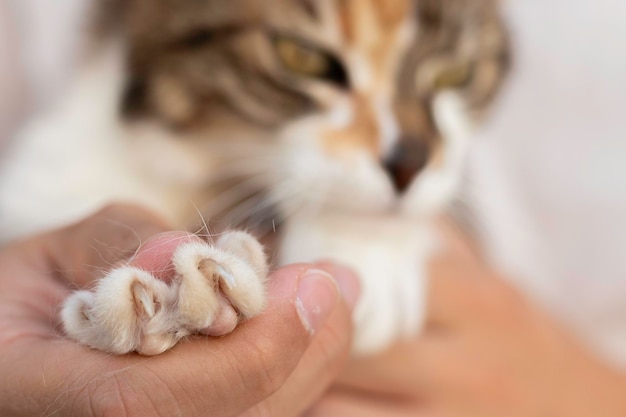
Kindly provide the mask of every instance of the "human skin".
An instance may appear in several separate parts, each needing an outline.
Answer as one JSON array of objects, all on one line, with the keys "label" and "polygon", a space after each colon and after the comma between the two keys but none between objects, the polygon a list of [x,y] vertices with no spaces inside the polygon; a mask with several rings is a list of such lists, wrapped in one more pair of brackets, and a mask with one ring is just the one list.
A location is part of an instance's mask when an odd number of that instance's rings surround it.
[{"label": "human skin", "polygon": [[443,226],[445,249],[431,262],[428,318],[425,330],[419,338],[399,344],[378,357],[352,361],[347,371],[317,405],[306,413],[307,417],[553,417],[613,417],[626,416],[626,376],[599,360],[568,332],[566,328],[524,297],[503,279],[484,265],[458,231]]},{"label": "human skin", "polygon": [[[63,337],[58,320],[59,305],[73,288],[88,287],[103,271],[133,255],[135,265],[157,269],[181,240],[189,238],[182,234],[162,234],[147,241],[148,237],[170,229],[159,218],[138,208],[118,206],[107,209],[74,226],[35,237],[0,249],[0,409],[2,417],[35,416],[106,416],[125,417],[156,416],[297,416],[315,401],[342,369],[348,355],[351,332],[350,311],[358,296],[358,283],[349,270],[329,264],[297,265],[279,270],[272,275],[269,293],[269,305],[265,313],[240,325],[232,334],[221,338],[198,337],[180,344],[171,351],[159,356],[148,358],[137,355],[112,356],[85,347]],[[140,241],[153,251],[150,255],[135,251]],[[296,296],[301,302],[303,310],[296,308]]]}]

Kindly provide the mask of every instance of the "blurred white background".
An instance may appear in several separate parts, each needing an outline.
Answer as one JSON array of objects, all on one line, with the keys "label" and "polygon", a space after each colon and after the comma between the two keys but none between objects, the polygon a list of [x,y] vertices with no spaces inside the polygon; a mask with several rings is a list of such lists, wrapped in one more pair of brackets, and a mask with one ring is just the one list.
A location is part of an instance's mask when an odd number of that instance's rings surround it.
[{"label": "blurred white background", "polygon": [[[626,178],[626,2],[619,0],[509,0],[506,8],[516,46],[515,70],[509,86],[488,126],[479,136],[469,169],[469,200],[481,225],[481,233],[494,260],[517,280],[520,286],[544,303],[611,358],[626,366]],[[0,142],[8,140],[19,121],[52,104],[71,75],[81,34],[80,25],[88,0],[4,0],[0,6]]]},{"label": "blurred white background", "polygon": [[588,340],[626,365],[626,2],[618,0],[509,0],[507,10],[516,44],[515,69],[511,83],[487,129],[482,132],[470,169],[472,197],[490,251],[518,280],[523,287],[532,292],[584,334]]}]

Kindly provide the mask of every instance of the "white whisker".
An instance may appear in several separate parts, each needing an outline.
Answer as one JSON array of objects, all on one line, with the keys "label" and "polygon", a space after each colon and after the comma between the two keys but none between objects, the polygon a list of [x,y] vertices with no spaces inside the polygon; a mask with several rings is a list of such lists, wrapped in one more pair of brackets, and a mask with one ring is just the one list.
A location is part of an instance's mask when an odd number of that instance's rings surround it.
[{"label": "white whisker", "polygon": [[[258,193],[260,188],[264,190],[266,181],[263,181],[264,176],[258,174],[257,176],[249,177],[241,181],[219,194],[209,203],[210,213],[216,214],[225,211],[230,207],[254,194]],[[268,174],[265,176],[270,176],[273,174]]]}]

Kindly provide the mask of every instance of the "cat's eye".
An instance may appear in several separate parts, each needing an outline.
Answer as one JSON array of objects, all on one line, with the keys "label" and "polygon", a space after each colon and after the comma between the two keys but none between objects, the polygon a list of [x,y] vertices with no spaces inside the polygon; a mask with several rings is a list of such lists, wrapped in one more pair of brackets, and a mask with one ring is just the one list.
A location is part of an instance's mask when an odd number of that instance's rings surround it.
[{"label": "cat's eye", "polygon": [[308,77],[317,78],[326,81],[332,82],[343,87],[347,87],[348,81],[348,76],[342,64],[331,54],[322,49],[310,45],[291,37],[279,36],[274,38],[274,46],[278,57],[285,68],[296,74]]},{"label": "cat's eye", "polygon": [[468,84],[471,78],[472,73],[472,69],[469,63],[465,62],[461,63],[457,63],[453,65],[443,67],[436,75],[433,81],[435,89],[440,90],[459,88]]},{"label": "cat's eye", "polygon": [[189,31],[173,41],[171,45],[172,49],[198,49],[203,47],[211,43],[215,39],[216,35],[215,31],[210,29],[204,28],[196,28]]}]

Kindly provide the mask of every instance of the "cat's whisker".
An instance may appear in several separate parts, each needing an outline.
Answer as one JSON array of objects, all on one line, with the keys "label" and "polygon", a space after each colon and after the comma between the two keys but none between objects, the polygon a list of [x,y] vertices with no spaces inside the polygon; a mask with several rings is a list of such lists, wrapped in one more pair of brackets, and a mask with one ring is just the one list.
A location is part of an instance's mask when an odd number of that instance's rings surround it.
[{"label": "cat's whisker", "polygon": [[294,203],[289,206],[284,206],[284,209],[280,213],[279,218],[279,223],[283,223],[303,210],[307,204],[305,200],[301,199],[300,203]]},{"label": "cat's whisker", "polygon": [[[276,204],[281,206],[278,214],[279,223],[283,223],[289,218],[302,211],[309,203],[306,198],[302,198],[307,191],[302,191],[305,189],[301,185],[294,182],[290,190],[291,194],[284,191],[284,195],[277,193],[275,198],[277,199]],[[282,185],[287,189],[287,183]]]},{"label": "cat's whisker", "polygon": [[260,192],[251,195],[238,203],[225,214],[223,220],[231,227],[237,227],[241,224],[248,218],[258,211],[253,209],[256,207],[259,202],[264,200],[264,196]]},{"label": "cat's whisker", "polygon": [[209,203],[210,213],[218,213],[223,212],[232,206],[253,194],[258,193],[260,189],[265,188],[265,182],[260,180],[265,176],[255,176],[253,177],[246,178],[219,194]]},{"label": "cat's whisker", "polygon": [[297,185],[288,180],[283,180],[280,184],[272,188],[272,192],[268,194],[262,193],[259,195],[254,195],[243,201],[232,209],[228,215],[237,225],[246,219],[249,224],[254,218],[256,223],[260,223],[265,220],[263,217],[265,210],[282,203],[290,201],[293,196],[297,194]]},{"label": "cat's whisker", "polygon": [[194,231],[194,235],[198,236],[200,233],[200,231],[205,230],[207,235],[211,234],[207,223],[201,211],[197,205],[192,201],[191,202],[191,203],[196,211],[202,223],[202,225],[195,233]]},{"label": "cat's whisker", "polygon": [[251,167],[239,169],[240,168],[232,168],[228,169],[220,170],[219,175],[214,175],[207,181],[207,185],[219,186],[221,184],[239,180],[244,180],[254,178],[258,180],[265,179],[271,180],[275,174],[273,173],[265,167],[261,167],[252,169]]},{"label": "cat's whisker", "polygon": [[297,214],[297,212],[306,210],[311,215],[315,215],[321,212],[325,206],[329,206],[329,200],[331,197],[328,191],[332,188],[332,183],[325,181],[314,181],[307,184],[294,184],[298,191],[293,200],[300,200],[293,203],[298,206],[298,209],[293,211],[290,216]]}]

